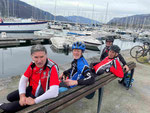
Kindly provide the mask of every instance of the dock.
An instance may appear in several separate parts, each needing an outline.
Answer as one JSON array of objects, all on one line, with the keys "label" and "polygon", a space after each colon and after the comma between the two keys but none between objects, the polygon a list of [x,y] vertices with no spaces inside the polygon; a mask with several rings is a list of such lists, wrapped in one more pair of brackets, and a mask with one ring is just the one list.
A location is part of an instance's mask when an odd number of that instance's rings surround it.
[{"label": "dock", "polygon": [[14,46],[29,45],[39,43],[43,44],[47,44],[51,43],[50,38],[53,36],[43,37],[35,36],[37,37],[16,37],[18,38],[12,37],[0,38],[0,48]]}]

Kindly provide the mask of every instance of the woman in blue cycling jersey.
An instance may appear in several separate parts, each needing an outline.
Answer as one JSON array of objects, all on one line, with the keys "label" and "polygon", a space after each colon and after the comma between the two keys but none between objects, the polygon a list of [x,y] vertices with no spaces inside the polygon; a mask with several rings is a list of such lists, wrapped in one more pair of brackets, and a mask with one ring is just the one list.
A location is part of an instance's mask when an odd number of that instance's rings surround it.
[{"label": "woman in blue cycling jersey", "polygon": [[74,60],[73,60],[71,64],[71,68],[67,70],[64,71],[59,77],[60,81],[61,79],[60,87],[64,87],[69,88],[75,87],[77,85],[89,85],[93,83],[94,83],[94,77],[91,73],[89,66],[86,60],[83,55],[83,53],[85,50],[85,45],[81,42],[75,42],[72,46],[72,51]]}]

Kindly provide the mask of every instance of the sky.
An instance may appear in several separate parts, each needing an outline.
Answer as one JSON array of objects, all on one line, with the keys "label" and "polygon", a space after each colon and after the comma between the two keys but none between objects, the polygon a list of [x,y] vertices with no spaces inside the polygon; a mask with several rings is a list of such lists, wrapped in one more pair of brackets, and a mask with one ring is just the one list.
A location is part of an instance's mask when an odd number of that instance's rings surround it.
[{"label": "sky", "polygon": [[21,0],[19,1],[23,1],[29,4],[39,8],[45,11],[47,11],[55,15],[69,16],[73,16],[73,15],[86,17],[92,19],[97,20],[101,22],[107,22],[113,18],[130,16],[140,14],[150,14],[150,0]]}]

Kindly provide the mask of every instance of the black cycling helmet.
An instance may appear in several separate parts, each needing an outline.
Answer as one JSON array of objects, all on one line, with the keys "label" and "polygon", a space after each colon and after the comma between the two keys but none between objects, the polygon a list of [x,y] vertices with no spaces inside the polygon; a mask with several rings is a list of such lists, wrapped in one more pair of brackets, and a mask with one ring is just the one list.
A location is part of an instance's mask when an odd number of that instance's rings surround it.
[{"label": "black cycling helmet", "polygon": [[85,49],[85,44],[81,42],[80,42],[76,41],[78,42],[73,43],[72,47],[72,51],[74,49],[79,49],[83,51],[84,53]]},{"label": "black cycling helmet", "polygon": [[106,42],[114,42],[114,38],[111,36],[107,36],[106,38]]},{"label": "black cycling helmet", "polygon": [[120,47],[116,45],[112,45],[110,48],[110,50],[112,50],[116,52],[117,53],[121,52],[120,51]]}]

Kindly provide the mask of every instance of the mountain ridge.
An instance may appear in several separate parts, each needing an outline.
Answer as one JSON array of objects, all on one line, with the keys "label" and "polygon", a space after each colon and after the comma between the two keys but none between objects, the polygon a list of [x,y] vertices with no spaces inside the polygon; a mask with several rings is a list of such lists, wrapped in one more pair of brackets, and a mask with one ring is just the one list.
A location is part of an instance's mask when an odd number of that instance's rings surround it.
[{"label": "mountain ridge", "polygon": [[90,24],[100,24],[100,22],[95,20],[90,19],[85,17],[77,16],[66,16],[67,19],[75,23],[79,23]]},{"label": "mountain ridge", "polygon": [[114,25],[121,25],[132,26],[136,26],[143,27],[144,25],[149,26],[150,24],[150,14],[138,14],[136,15],[128,16],[126,17],[114,18],[107,23],[107,24]]},{"label": "mountain ridge", "polygon": [[[67,18],[69,17],[65,17],[61,15],[55,17],[54,15],[46,11],[42,10],[38,8],[28,4],[22,1],[18,0],[0,0],[0,17],[8,17],[25,18],[33,18],[39,20],[52,20],[56,19],[56,21],[64,21],[69,22],[73,22],[77,23],[76,22],[74,18],[70,19]],[[78,18],[79,23],[82,23],[91,24],[91,22],[96,23],[98,23],[98,21],[92,20],[88,18],[85,18],[80,16],[76,16],[76,18]]]}]

